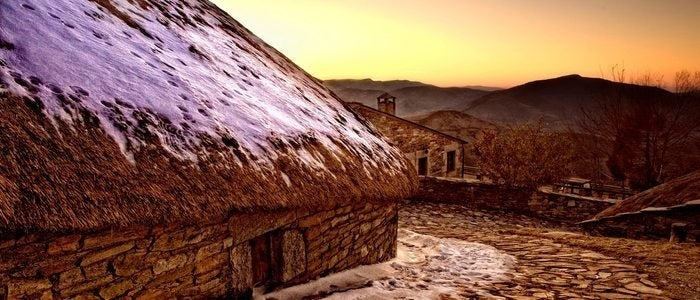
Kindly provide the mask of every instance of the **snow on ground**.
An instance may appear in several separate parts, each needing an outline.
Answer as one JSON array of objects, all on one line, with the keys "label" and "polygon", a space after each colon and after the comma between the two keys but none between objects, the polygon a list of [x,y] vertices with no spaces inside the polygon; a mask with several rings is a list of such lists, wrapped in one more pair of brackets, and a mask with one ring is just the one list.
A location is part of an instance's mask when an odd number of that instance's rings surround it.
[{"label": "snow on ground", "polygon": [[397,256],[394,260],[384,263],[360,267],[331,275],[309,283],[288,288],[258,297],[258,299],[272,298],[281,299],[300,299],[306,296],[319,295],[327,295],[326,299],[437,299],[444,295],[459,299],[460,288],[467,288],[484,296],[490,295],[479,287],[492,283],[507,280],[516,262],[515,258],[490,246],[453,239],[443,239],[402,229],[399,232]]},{"label": "snow on ground", "polygon": [[[293,146],[301,138],[316,139],[329,149],[337,149],[333,141],[345,144],[370,167],[377,158],[395,162],[400,153],[383,150],[391,147],[371,133],[323,87],[299,68],[241,27],[225,18],[205,1],[188,0],[160,3],[161,7],[144,8],[135,1],[111,0],[115,8],[132,19],[140,28],[128,25],[110,10],[86,0],[24,0],[0,2],[0,93],[5,89],[17,94],[41,98],[48,115],[71,121],[82,109],[91,112],[99,119],[101,126],[119,143],[126,156],[144,142],[134,133],[138,126],[148,126],[150,132],[155,133],[167,150],[184,159],[195,159],[202,134],[239,147],[263,164],[276,160],[273,141]],[[306,155],[302,161],[316,169],[323,169],[325,164],[312,155]]]}]

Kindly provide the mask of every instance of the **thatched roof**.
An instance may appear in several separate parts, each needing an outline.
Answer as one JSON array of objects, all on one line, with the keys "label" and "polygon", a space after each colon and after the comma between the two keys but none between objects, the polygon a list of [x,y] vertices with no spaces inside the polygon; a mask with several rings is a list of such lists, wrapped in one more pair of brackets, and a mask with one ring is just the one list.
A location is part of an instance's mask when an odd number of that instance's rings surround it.
[{"label": "thatched roof", "polygon": [[137,224],[186,223],[222,218],[238,211],[328,207],[351,201],[392,201],[406,196],[416,190],[417,181],[399,150],[389,145],[373,127],[345,107],[340,100],[316,80],[209,2],[196,0],[169,2],[150,0],[50,0],[0,1],[0,232],[88,230]]},{"label": "thatched roof", "polygon": [[651,210],[660,211],[669,208],[680,207],[687,204],[693,204],[700,201],[700,170],[668,182],[630,197],[603,211],[596,215],[591,221],[614,217],[623,214],[635,213],[644,210]]}]

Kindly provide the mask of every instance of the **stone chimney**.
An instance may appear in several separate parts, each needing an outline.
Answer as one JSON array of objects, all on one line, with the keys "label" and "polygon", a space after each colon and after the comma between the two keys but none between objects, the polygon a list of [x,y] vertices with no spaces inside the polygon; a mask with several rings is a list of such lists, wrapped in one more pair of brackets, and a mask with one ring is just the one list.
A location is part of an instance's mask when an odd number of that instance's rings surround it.
[{"label": "stone chimney", "polygon": [[396,97],[393,96],[388,93],[384,93],[378,97],[377,100],[378,106],[378,110],[391,115],[395,115],[395,105]]}]

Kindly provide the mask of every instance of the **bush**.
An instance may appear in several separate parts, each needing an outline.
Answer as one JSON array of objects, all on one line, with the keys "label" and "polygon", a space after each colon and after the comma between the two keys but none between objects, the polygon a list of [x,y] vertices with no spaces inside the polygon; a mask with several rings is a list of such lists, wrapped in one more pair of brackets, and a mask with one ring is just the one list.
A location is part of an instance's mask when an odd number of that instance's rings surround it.
[{"label": "bush", "polygon": [[498,131],[483,131],[473,144],[473,151],[478,158],[482,173],[496,182],[510,186],[518,186],[535,188],[539,185],[551,183],[570,174],[569,166],[573,160],[573,149],[568,135],[544,130],[542,121],[535,123],[528,123],[511,127]]}]

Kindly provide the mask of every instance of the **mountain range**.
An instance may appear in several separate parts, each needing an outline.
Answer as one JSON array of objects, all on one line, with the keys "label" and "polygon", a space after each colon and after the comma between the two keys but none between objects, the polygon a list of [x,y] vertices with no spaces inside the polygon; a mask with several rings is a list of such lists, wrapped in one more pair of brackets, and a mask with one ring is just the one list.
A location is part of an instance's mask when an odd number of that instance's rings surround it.
[{"label": "mountain range", "polygon": [[445,88],[414,81],[399,80],[387,81],[375,81],[370,79],[356,80],[342,79],[344,80],[327,80],[323,83],[346,102],[358,102],[371,107],[376,107],[376,97],[385,92],[397,97],[396,114],[402,117],[431,113],[440,110],[462,110],[467,107],[469,103],[489,93],[489,91],[465,87],[451,87]]},{"label": "mountain range", "polygon": [[[361,80],[328,80],[323,83],[346,102],[359,102],[372,107],[376,107],[376,97],[384,92],[388,92],[397,98],[397,115],[419,122],[428,124],[446,132],[460,132],[461,137],[475,124],[497,126],[536,121],[541,119],[552,128],[559,129],[564,128],[581,115],[582,110],[592,111],[597,107],[599,102],[618,93],[640,95],[647,97],[669,97],[671,93],[660,88],[621,83],[598,78],[590,78],[577,75],[569,75],[556,78],[535,81],[507,89],[484,88],[489,90],[460,87],[445,88],[413,81],[374,81],[369,79]],[[468,127],[458,129],[462,124]],[[477,119],[482,122],[475,122],[471,119]]]}]

